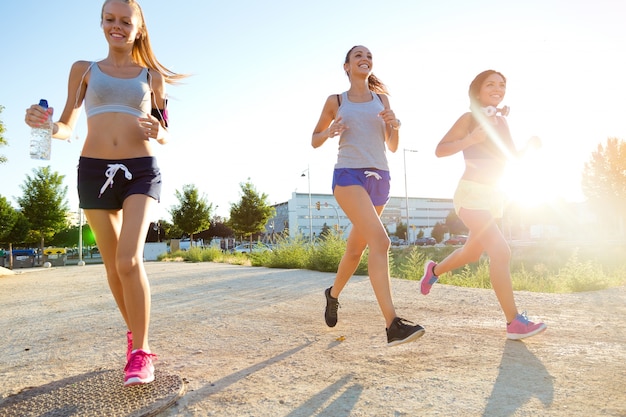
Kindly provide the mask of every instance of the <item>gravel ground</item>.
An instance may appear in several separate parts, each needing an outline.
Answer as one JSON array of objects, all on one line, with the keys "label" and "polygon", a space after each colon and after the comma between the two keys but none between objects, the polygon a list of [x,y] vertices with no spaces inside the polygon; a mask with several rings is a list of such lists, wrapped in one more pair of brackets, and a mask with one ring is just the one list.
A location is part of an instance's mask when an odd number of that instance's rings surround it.
[{"label": "gravel ground", "polygon": [[[339,324],[333,329],[323,323],[324,289],[332,284],[333,274],[299,270],[282,270],[209,263],[148,262],[146,266],[152,286],[153,304],[150,345],[159,358],[155,367],[163,372],[182,377],[186,384],[186,394],[162,416],[333,416],[595,416],[626,416],[626,287],[588,293],[558,294],[516,293],[518,304],[531,318],[546,321],[549,330],[525,341],[506,341],[503,317],[493,291],[436,285],[428,297],[419,295],[417,281],[391,280],[398,314],[426,327],[426,334],[416,342],[387,348],[383,321],[367,277],[354,277],[340,297]],[[0,271],[0,411],[5,397],[36,387],[102,370],[124,368],[125,328],[108,289],[103,265],[89,265]]]}]

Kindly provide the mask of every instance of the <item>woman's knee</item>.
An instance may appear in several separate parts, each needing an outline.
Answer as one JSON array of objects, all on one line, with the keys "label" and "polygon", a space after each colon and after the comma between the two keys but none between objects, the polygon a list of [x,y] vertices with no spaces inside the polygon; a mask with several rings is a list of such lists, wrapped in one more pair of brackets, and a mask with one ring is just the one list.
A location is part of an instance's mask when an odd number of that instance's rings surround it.
[{"label": "woman's knee", "polygon": [[377,236],[371,241],[368,245],[370,252],[376,252],[387,253],[391,246],[391,242],[387,234],[385,233]]},{"label": "woman's knee", "polygon": [[360,260],[365,250],[365,246],[360,247],[362,246],[356,247],[357,246],[350,247],[352,246],[348,245],[344,254],[344,257],[351,260],[356,260],[356,261]]},{"label": "woman's knee", "polygon": [[116,260],[116,266],[117,274],[122,277],[130,275],[137,271],[141,266],[142,260],[139,256],[128,255],[124,255],[119,255]]},{"label": "woman's knee", "polygon": [[504,244],[505,245],[494,245],[492,248],[488,249],[487,253],[489,256],[491,261],[498,261],[509,263],[511,259],[512,254],[510,249],[508,245]]}]

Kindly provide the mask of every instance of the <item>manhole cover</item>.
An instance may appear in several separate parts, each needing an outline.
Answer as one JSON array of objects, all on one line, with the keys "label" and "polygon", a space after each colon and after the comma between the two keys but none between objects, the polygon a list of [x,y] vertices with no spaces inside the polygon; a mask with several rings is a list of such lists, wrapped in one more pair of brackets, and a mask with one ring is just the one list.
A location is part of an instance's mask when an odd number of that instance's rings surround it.
[{"label": "manhole cover", "polygon": [[119,370],[103,370],[28,389],[0,401],[0,417],[30,416],[53,417],[82,416],[131,416],[135,417],[154,416],[175,403],[185,392],[185,384],[179,376],[166,374],[156,369],[155,380],[149,384],[123,387],[124,372]]}]

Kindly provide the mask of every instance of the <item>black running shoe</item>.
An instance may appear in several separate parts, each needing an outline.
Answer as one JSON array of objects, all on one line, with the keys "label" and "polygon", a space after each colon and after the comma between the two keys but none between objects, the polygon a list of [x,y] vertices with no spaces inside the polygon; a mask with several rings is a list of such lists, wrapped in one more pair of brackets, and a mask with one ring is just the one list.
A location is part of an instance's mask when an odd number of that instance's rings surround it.
[{"label": "black running shoe", "polygon": [[333,298],[330,293],[332,287],[330,287],[325,290],[326,301],[325,316],[325,321],[328,327],[334,327],[337,323],[338,318],[337,313],[339,306],[340,306],[337,298]]},{"label": "black running shoe", "polygon": [[413,341],[419,338],[425,333],[425,329],[421,326],[404,319],[397,317],[395,317],[390,327],[386,329],[388,342],[389,347]]}]

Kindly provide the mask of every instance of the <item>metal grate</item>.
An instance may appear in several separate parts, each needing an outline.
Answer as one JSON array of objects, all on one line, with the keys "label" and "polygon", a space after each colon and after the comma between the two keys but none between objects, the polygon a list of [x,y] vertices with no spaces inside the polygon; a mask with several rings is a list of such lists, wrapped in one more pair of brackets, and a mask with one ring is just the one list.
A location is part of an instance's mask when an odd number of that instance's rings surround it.
[{"label": "metal grate", "polygon": [[30,388],[0,401],[0,417],[33,416],[60,417],[74,416],[141,417],[155,416],[175,403],[185,393],[185,384],[179,376],[166,374],[155,370],[155,380],[149,384],[123,387],[124,372],[117,370],[102,370],[52,383],[39,387]]}]

